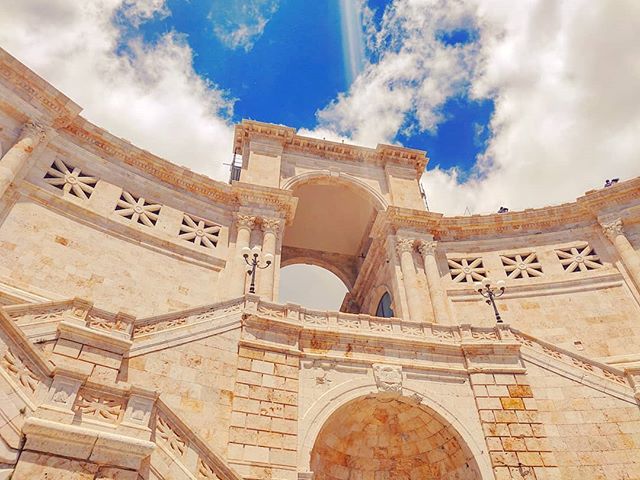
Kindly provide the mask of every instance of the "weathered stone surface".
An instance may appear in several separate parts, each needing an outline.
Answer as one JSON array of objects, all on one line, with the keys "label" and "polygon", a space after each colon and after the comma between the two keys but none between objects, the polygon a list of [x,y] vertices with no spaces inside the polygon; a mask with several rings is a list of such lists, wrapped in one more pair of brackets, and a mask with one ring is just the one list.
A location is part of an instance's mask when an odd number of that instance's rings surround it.
[{"label": "weathered stone surface", "polygon": [[[235,129],[234,152],[242,156],[238,182],[224,184],[174,165],[109,134],[78,115],[79,107],[0,49],[0,171],[0,462],[17,480],[34,478],[92,480],[186,479],[253,480],[514,479],[640,479],[640,327],[640,177],[588,193],[573,203],[522,212],[466,217],[446,217],[424,209],[417,180],[427,161],[424,152],[384,144],[373,149],[306,138],[286,127],[245,120]],[[350,290],[339,313],[277,303],[281,266],[307,262],[332,270]],[[496,303],[505,324],[498,324],[473,283],[487,278],[506,281],[506,292]],[[242,247],[262,249],[262,266],[252,295]]]}]

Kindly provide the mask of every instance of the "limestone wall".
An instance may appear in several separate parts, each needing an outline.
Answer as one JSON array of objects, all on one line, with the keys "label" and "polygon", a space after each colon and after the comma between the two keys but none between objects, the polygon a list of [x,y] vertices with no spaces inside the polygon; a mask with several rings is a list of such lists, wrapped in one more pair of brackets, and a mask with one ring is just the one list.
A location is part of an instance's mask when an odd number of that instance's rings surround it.
[{"label": "limestone wall", "polygon": [[220,452],[227,452],[229,437],[229,428],[238,364],[238,349],[239,329],[223,334],[209,337],[170,348],[159,349],[130,358],[123,371],[122,379],[137,385],[162,392],[162,400],[172,409],[183,418],[185,422],[215,449]]},{"label": "limestone wall", "polygon": [[[492,310],[473,289],[473,283],[483,277],[506,281],[507,292],[498,302],[503,320],[518,328],[562,347],[598,358],[638,353],[635,345],[640,344],[640,312],[637,293],[633,284],[629,282],[624,268],[612,247],[596,228],[582,228],[534,237],[528,236],[477,242],[442,242],[439,265],[455,322],[488,325],[495,321]],[[581,255],[593,259],[586,264],[576,261]],[[463,273],[464,267],[475,262],[476,266],[469,269],[472,275]]]},{"label": "limestone wall", "polygon": [[540,366],[527,362],[527,377],[531,384],[540,419],[546,431],[549,445],[552,450],[563,479],[583,478],[588,479],[625,479],[640,478],[640,411],[636,402],[616,397],[610,393],[557,374],[553,374]]}]

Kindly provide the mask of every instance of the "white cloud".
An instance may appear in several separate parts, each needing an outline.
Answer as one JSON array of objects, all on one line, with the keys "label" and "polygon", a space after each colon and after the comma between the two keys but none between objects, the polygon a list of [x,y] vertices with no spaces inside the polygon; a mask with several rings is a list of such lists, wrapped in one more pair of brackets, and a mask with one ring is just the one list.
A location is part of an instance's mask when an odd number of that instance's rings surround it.
[{"label": "white cloud", "polygon": [[214,2],[209,17],[213,24],[213,31],[216,36],[223,44],[232,49],[242,48],[247,52],[251,50],[256,42],[262,35],[267,24],[279,6],[279,0],[220,0]]},{"label": "white cloud", "polygon": [[[427,2],[395,1],[385,13],[381,29],[369,43],[374,55],[380,57],[377,63],[367,65],[351,86],[349,92],[339,95],[337,99],[318,114],[320,128],[332,129],[344,135],[348,135],[357,143],[373,145],[383,142],[390,142],[399,131],[405,128],[413,128],[405,122],[410,114],[416,117],[419,130],[434,130],[441,118],[439,110],[447,98],[460,92],[468,81],[470,74],[470,64],[474,58],[475,45],[447,46],[437,41],[436,34],[443,29],[465,26],[468,21],[468,13],[461,2],[451,2],[450,8],[428,9]],[[364,15],[364,19],[370,19],[371,15]]]},{"label": "white cloud", "polygon": [[142,23],[153,18],[163,18],[169,16],[170,12],[164,1],[166,0],[125,0],[122,9],[124,15],[134,27],[138,27]]},{"label": "white cloud", "polygon": [[122,33],[113,18],[118,11],[136,23],[157,15],[168,15],[166,7],[161,0],[147,0],[134,4],[129,0],[104,0],[89,2],[23,0],[19,2],[5,2],[0,20],[0,45],[84,108],[82,115],[109,131],[174,162],[215,177],[225,178],[228,170],[221,164],[231,156],[232,127],[226,119],[234,104],[226,94],[196,74],[192,66],[192,51],[180,35],[171,32],[164,35],[153,45],[143,43],[140,38],[132,37],[126,52],[115,53]]},{"label": "white cloud", "polygon": [[281,270],[280,282],[281,289],[278,301],[282,303],[291,302],[313,309],[338,311],[347,292],[346,286],[335,274],[323,268],[317,266],[304,264],[296,264],[285,267]]},{"label": "white cloud", "polygon": [[[462,214],[468,206],[472,213],[493,212],[502,204],[514,210],[570,201],[587,190],[601,186],[607,177],[629,178],[640,174],[640,77],[640,45],[636,39],[640,26],[640,3],[632,0],[594,2],[589,0],[523,0],[515,7],[511,0],[442,1],[438,0],[396,0],[386,14],[381,30],[373,40],[380,61],[367,67],[346,93],[318,114],[321,128],[349,135],[357,142],[373,145],[381,141],[389,141],[407,125],[407,115],[415,115],[418,124],[408,126],[417,130],[434,130],[441,119],[440,110],[447,98],[468,91],[472,98],[494,98],[495,105],[487,151],[478,161],[473,172],[460,181],[459,171],[431,170],[423,177],[431,209],[451,214]],[[479,41],[463,47],[447,47],[437,41],[437,31],[473,25],[479,30]]]}]

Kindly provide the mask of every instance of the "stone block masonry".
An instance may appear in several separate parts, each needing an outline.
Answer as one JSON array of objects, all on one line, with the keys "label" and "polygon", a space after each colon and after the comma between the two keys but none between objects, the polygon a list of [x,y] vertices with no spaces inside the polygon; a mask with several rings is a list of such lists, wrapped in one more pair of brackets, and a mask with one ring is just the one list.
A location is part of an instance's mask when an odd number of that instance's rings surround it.
[{"label": "stone block masonry", "polygon": [[253,479],[272,478],[293,479],[297,478],[296,469],[298,402],[298,384],[299,356],[241,343],[239,347],[237,372],[229,431],[229,461],[243,477]]},{"label": "stone block masonry", "polygon": [[497,480],[517,479],[524,478],[531,480],[560,479],[561,475],[545,431],[530,384],[525,374],[509,374],[471,373],[471,382],[489,453]]}]

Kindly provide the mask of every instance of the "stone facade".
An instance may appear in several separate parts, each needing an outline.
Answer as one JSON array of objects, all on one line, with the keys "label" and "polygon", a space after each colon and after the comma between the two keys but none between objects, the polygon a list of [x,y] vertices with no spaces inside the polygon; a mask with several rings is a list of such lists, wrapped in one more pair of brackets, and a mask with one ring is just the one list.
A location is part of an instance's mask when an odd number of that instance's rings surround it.
[{"label": "stone facade", "polygon": [[[0,479],[252,480],[519,479],[640,479],[640,177],[586,194],[570,204],[501,214],[450,218],[425,210],[417,181],[427,162],[425,152],[385,145],[371,149],[301,137],[291,128],[244,120],[236,129],[233,153],[241,155],[238,180],[224,184],[172,164],[111,135],[80,116],[81,108],[5,52],[0,55]],[[280,267],[306,262],[330,269],[349,289],[339,313],[278,302]],[[487,278],[507,282],[497,307],[505,323],[498,323],[474,284]],[[262,260],[251,294],[244,255],[249,248]],[[381,298],[391,301],[380,311]]]}]

